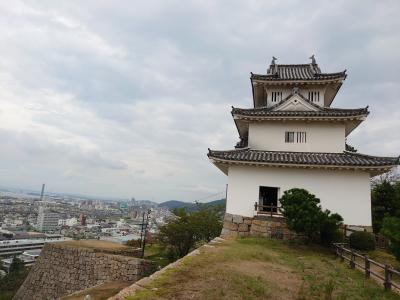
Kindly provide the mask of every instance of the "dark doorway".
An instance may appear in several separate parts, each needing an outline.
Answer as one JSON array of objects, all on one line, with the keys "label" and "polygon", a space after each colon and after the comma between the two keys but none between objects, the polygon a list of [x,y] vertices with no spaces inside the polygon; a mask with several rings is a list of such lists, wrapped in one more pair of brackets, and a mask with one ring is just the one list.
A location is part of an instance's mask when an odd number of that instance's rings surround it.
[{"label": "dark doorway", "polygon": [[272,187],[260,186],[259,193],[259,197],[260,211],[263,212],[268,212],[277,213],[278,199],[278,188],[274,187]]}]

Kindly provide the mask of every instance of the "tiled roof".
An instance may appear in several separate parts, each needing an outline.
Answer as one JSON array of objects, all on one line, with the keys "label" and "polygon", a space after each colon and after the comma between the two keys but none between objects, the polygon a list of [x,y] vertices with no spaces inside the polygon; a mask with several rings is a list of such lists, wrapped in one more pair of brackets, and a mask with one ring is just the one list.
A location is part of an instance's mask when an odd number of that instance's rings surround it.
[{"label": "tiled roof", "polygon": [[345,79],[346,75],[346,71],[333,73],[321,73],[320,69],[317,64],[292,64],[290,65],[276,64],[270,66],[266,75],[255,74],[251,73],[251,79],[268,80],[272,81],[281,80],[324,80]]},{"label": "tiled roof", "polygon": [[209,150],[208,157],[213,159],[227,161],[268,163],[272,164],[301,165],[343,166],[360,167],[389,167],[399,164],[399,158],[391,157],[379,157],[349,152],[345,151],[341,153],[328,153],[306,152],[290,152],[253,150],[246,148],[246,149],[222,151]]},{"label": "tiled roof", "polygon": [[364,108],[350,109],[341,109],[335,108],[321,107],[319,111],[275,111],[270,108],[265,107],[250,109],[234,108],[233,106],[232,111],[232,115],[238,115],[246,117],[351,117],[369,115],[368,107]]}]

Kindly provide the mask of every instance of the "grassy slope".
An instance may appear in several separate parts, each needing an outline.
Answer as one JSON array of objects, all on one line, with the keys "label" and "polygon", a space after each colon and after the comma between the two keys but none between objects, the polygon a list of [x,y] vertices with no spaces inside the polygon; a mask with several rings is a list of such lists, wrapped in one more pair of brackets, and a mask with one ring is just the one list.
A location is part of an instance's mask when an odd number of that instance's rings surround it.
[{"label": "grassy slope", "polygon": [[86,295],[90,294],[92,300],[105,300],[112,296],[116,294],[122,289],[130,285],[132,283],[127,282],[117,281],[115,282],[110,282],[91,288],[85,290],[76,294],[60,298],[62,299],[60,300],[82,300]]},{"label": "grassy slope", "polygon": [[365,280],[362,273],[348,268],[345,264],[338,262],[331,253],[319,248],[295,245],[291,245],[280,241],[265,239],[247,238],[228,241],[215,247],[202,248],[203,253],[197,256],[186,258],[183,264],[176,269],[169,270],[146,289],[128,298],[129,300],[146,299],[400,299],[397,294],[384,292],[383,287],[371,280]]}]

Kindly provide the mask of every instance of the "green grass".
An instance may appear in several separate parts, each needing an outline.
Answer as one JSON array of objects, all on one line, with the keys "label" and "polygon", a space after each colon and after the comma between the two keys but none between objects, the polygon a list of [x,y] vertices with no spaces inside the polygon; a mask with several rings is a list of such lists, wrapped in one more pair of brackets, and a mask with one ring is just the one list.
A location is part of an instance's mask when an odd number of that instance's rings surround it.
[{"label": "green grass", "polygon": [[368,256],[372,259],[381,263],[390,265],[394,267],[395,269],[400,270],[400,262],[390,253],[386,251],[376,249],[378,250],[368,252]]},{"label": "green grass", "polygon": [[382,286],[371,280],[366,280],[360,271],[349,269],[347,265],[335,259],[332,252],[317,246],[308,246],[261,238],[244,238],[225,242],[213,248],[203,248],[201,255],[185,258],[182,265],[175,269],[170,269],[154,281],[145,289],[128,298],[129,300],[148,299],[298,299],[361,299],[400,299],[400,296],[392,292],[385,292]]},{"label": "green grass", "polygon": [[61,300],[81,300],[88,294],[90,294],[92,300],[106,300],[110,297],[115,295],[122,289],[130,285],[131,284],[130,282],[116,281],[114,282],[108,282],[95,287],[90,288],[83,290],[83,291],[73,295],[62,297]]},{"label": "green grass", "polygon": [[149,260],[152,261],[157,269],[162,268],[169,264],[170,262],[166,251],[164,248],[157,244],[153,244],[151,245],[146,245],[144,254],[144,258]]}]

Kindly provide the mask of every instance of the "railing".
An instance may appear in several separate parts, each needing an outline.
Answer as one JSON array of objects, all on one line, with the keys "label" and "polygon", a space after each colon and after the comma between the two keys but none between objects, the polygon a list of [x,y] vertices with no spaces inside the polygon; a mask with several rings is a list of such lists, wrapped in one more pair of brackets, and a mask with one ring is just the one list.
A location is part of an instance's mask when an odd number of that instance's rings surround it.
[{"label": "railing", "polygon": [[[394,269],[389,265],[385,265],[375,261],[369,258],[368,255],[363,255],[356,252],[350,249],[345,248],[343,243],[334,243],[335,251],[336,256],[340,258],[342,262],[345,261],[349,261],[350,268],[354,269],[357,267],[361,269],[365,272],[365,277],[369,279],[372,275],[382,281],[384,286],[385,290],[390,290],[394,287],[400,290],[400,283],[393,282],[392,278],[394,274],[400,277],[400,272]],[[383,271],[382,274],[378,272],[379,270]]]},{"label": "railing", "polygon": [[272,216],[280,216],[282,215],[280,207],[275,205],[260,205],[259,203],[255,202],[255,211],[259,214],[264,214]]}]

